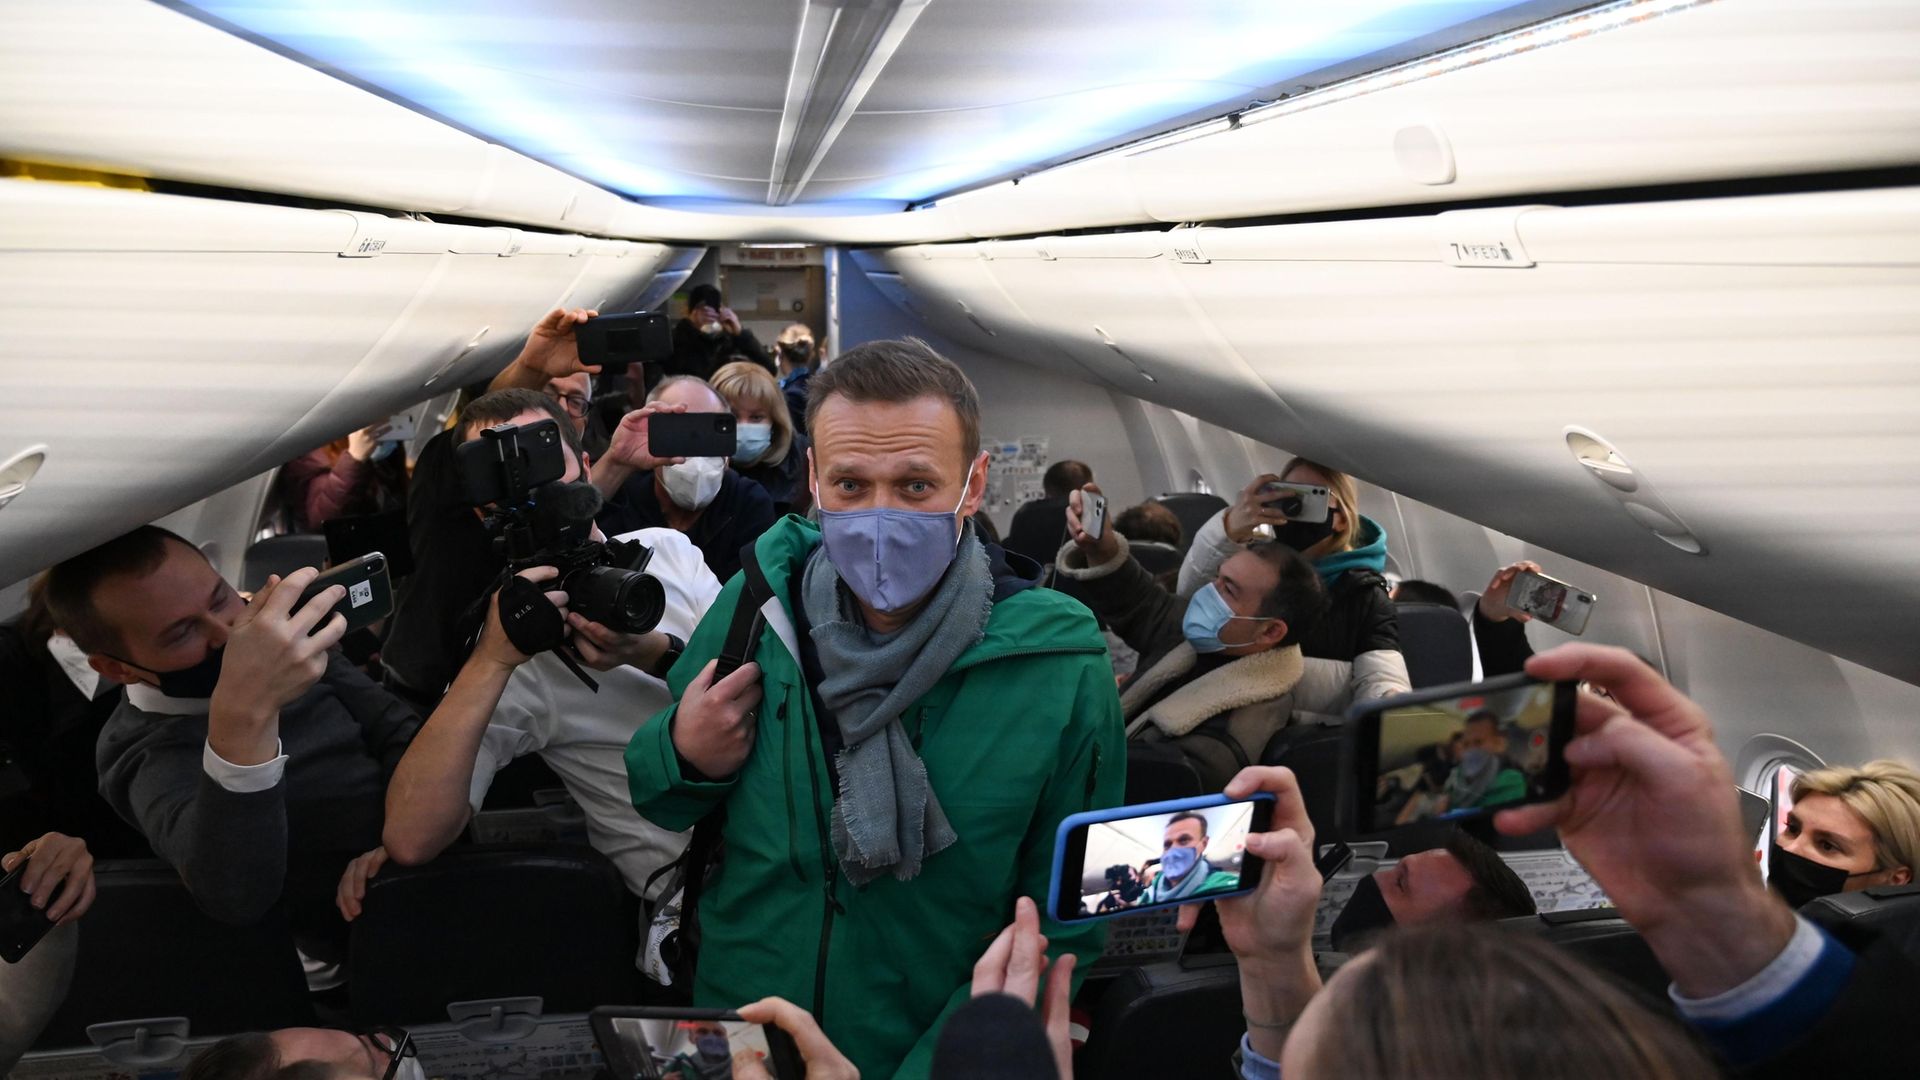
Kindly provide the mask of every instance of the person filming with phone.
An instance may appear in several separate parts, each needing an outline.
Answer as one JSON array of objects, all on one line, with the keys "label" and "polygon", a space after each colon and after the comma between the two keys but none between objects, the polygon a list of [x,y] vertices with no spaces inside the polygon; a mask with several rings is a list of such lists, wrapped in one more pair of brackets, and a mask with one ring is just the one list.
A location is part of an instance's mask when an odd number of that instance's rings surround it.
[{"label": "person filming with phone", "polygon": [[663,367],[667,376],[683,375],[705,380],[734,356],[746,357],[772,371],[772,360],[751,330],[745,329],[736,313],[724,304],[720,290],[713,284],[699,284],[690,289],[686,314],[672,328],[673,353]]},{"label": "person filming with phone", "polygon": [[[1198,528],[1179,571],[1178,591],[1188,594],[1216,576],[1225,560],[1262,535],[1262,526],[1280,544],[1301,555],[1315,571],[1329,594],[1326,614],[1299,641],[1303,656],[1348,663],[1352,701],[1359,702],[1408,691],[1411,687],[1399,644],[1398,619],[1384,575],[1387,553],[1385,529],[1359,512],[1357,486],[1351,476],[1297,457],[1279,473],[1257,476],[1242,490],[1233,504]],[[1318,498],[1302,498],[1307,489],[1325,489],[1325,510],[1320,512]],[[1297,504],[1301,517],[1288,516]]]},{"label": "person filming with phone", "polygon": [[732,469],[727,455],[683,457],[655,453],[647,417],[660,413],[732,415],[728,402],[702,379],[678,374],[664,379],[648,394],[648,407],[625,416],[615,431],[608,455],[594,466],[591,479],[607,499],[597,522],[610,536],[645,528],[667,527],[682,532],[699,548],[712,572],[724,583],[740,569],[739,549],[765,532],[777,518],[773,500],[762,486]]},{"label": "person filming with phone", "polygon": [[[852,349],[812,378],[808,428],[814,441],[810,474],[820,524],[788,516],[759,537],[744,571],[727,584],[668,678],[678,702],[641,725],[626,753],[633,800],[643,816],[671,830],[715,822],[718,850],[694,915],[701,939],[693,970],[694,1005],[727,1008],[774,993],[806,1008],[865,1076],[925,1075],[943,1018],[966,1002],[979,945],[1007,924],[1017,897],[1047,895],[1055,829],[1068,815],[1120,802],[1124,753],[1118,702],[1098,625],[1081,604],[1014,572],[998,546],[982,544],[968,520],[985,498],[988,458],[980,447],[978,393],[959,367],[916,339],[871,342]],[[1098,927],[1076,927],[1053,936],[1050,952],[1092,960],[1105,937]],[[738,669],[715,674],[737,620],[742,627]]]},{"label": "person filming with phone", "polygon": [[57,622],[85,652],[94,671],[127,687],[127,697],[101,732],[97,756],[102,794],[181,875],[199,907],[215,919],[238,924],[256,923],[280,902],[312,956],[339,945],[345,929],[329,901],[346,862],[379,842],[386,785],[420,723],[413,711],[366,678],[333,648],[345,632],[346,618],[334,610],[348,590],[333,584],[302,603],[302,593],[319,573],[310,568],[272,579],[246,602],[198,550],[174,533],[149,524],[60,563],[49,571],[46,596]]},{"label": "person filming with phone", "polygon": [[1082,515],[1087,499],[1100,494],[1092,483],[1069,494],[1065,523],[1070,537],[1055,560],[1058,574],[1074,582],[1075,592],[1141,658],[1120,699],[1131,739],[1147,744],[1167,743],[1195,767],[1206,786],[1224,785],[1244,761],[1257,759],[1274,733],[1289,724],[1296,712],[1336,713],[1346,705],[1345,665],[1304,658],[1299,644],[1322,616],[1327,594],[1313,568],[1295,553],[1274,542],[1256,542],[1222,560],[1213,579],[1183,599],[1168,592],[1130,554],[1129,541],[1112,527],[1089,534]]}]

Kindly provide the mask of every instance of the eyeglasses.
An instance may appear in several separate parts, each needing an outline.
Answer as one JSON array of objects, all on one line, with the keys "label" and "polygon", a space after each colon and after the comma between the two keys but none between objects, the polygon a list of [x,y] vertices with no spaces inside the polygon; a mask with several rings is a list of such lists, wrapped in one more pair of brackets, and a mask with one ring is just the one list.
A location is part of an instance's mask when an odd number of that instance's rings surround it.
[{"label": "eyeglasses", "polygon": [[403,1059],[418,1057],[410,1032],[398,1027],[384,1026],[371,1029],[367,1034],[370,1041],[383,1052],[388,1054],[390,1059],[381,1080],[394,1080]]},{"label": "eyeglasses", "polygon": [[588,411],[590,401],[586,396],[578,394],[557,395],[550,392],[546,395],[558,402],[567,414],[573,418],[578,419],[585,417]]}]

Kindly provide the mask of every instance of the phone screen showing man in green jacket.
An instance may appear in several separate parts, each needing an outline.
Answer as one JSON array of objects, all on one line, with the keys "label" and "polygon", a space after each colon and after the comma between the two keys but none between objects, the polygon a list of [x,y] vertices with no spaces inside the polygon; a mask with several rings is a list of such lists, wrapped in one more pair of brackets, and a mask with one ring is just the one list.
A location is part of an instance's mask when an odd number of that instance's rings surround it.
[{"label": "phone screen showing man in green jacket", "polygon": [[[732,1008],[774,994],[806,1007],[866,1077],[925,1076],[943,1018],[970,996],[971,968],[1025,895],[1045,902],[1057,824],[1072,813],[1119,804],[1124,791],[1124,731],[1110,666],[1095,620],[1079,602],[1037,586],[1039,566],[979,539],[968,520],[985,497],[987,457],[979,451],[979,398],[960,369],[918,341],[880,341],[853,348],[812,378],[807,421],[814,438],[810,474],[820,524],[789,516],[759,538],[751,554],[771,597],[751,662],[716,682],[712,672],[750,575],[737,575],[717,599],[668,677],[677,702],[639,727],[625,756],[638,812],[663,827],[682,830],[724,811],[719,860],[697,905],[701,942],[692,986],[695,1005]],[[1047,926],[1050,954],[1077,953],[1082,971],[1101,951],[1103,928]]]}]

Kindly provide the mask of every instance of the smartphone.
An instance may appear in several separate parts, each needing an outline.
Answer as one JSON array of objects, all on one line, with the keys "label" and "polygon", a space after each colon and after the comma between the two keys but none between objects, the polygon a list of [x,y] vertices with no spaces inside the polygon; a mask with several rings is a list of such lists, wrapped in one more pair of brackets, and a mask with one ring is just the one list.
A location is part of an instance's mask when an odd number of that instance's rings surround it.
[{"label": "smartphone", "polygon": [[598,316],[576,326],[574,333],[581,364],[585,366],[600,366],[602,374],[621,372],[633,364],[663,361],[672,355],[673,347],[670,322],[664,313],[656,312],[633,312]]},{"label": "smartphone", "polygon": [[1565,632],[1576,635],[1583,634],[1598,596],[1560,581],[1531,571],[1520,571],[1511,582],[1507,603],[1512,610],[1523,613]]},{"label": "smartphone", "polygon": [[1291,521],[1323,522],[1329,519],[1329,489],[1323,486],[1282,482],[1273,482],[1262,486],[1258,494],[1263,505],[1276,509]]},{"label": "smartphone", "polygon": [[733,1075],[730,1062],[742,1053],[756,1056],[775,1080],[803,1080],[806,1072],[792,1039],[778,1027],[747,1022],[732,1011],[659,1007],[602,1006],[589,1012],[589,1024],[613,1080],[674,1080]]},{"label": "smartphone", "polygon": [[1563,752],[1573,733],[1576,681],[1544,682],[1519,673],[1482,682],[1440,687],[1362,703],[1350,709],[1348,729],[1351,789],[1343,803],[1350,832],[1368,835],[1427,820],[1458,820],[1481,817],[1499,808],[1554,799],[1567,790],[1568,774]]},{"label": "smartphone", "polygon": [[[0,880],[0,958],[9,963],[18,963],[55,925],[45,911],[32,907],[30,895],[19,888],[19,879],[30,861],[23,861],[20,866]],[[55,891],[49,903],[50,909],[67,886],[64,881]]]},{"label": "smartphone", "polygon": [[1096,493],[1083,491],[1081,520],[1083,528],[1091,539],[1099,540],[1104,532],[1107,507],[1107,499],[1102,495]]},{"label": "smartphone", "polygon": [[1261,862],[1244,850],[1249,833],[1267,831],[1274,804],[1271,794],[1235,801],[1219,795],[1092,811],[1069,816],[1059,826],[1048,911],[1059,922],[1078,922],[1244,894],[1257,887]]},{"label": "smartphone", "polygon": [[423,403],[391,415],[384,423],[388,430],[379,441],[388,442],[408,442],[414,439],[418,432],[420,415],[426,409]]},{"label": "smartphone", "polygon": [[[345,615],[348,633],[368,626],[392,613],[393,595],[386,558],[383,553],[376,551],[328,569],[308,584],[294,610],[298,610],[319,593],[333,585],[344,586],[348,593],[332,610]],[[316,633],[330,620],[322,619],[312,632]]]},{"label": "smartphone", "polygon": [[736,417],[731,413],[714,412],[710,413],[655,413],[647,418],[648,449],[657,458],[732,457],[737,447]]},{"label": "smartphone", "polygon": [[504,501],[518,503],[528,498],[532,490],[562,477],[566,470],[566,454],[557,421],[547,418],[527,425],[504,424],[481,430],[480,436],[459,444],[453,451],[467,505],[482,506]]}]

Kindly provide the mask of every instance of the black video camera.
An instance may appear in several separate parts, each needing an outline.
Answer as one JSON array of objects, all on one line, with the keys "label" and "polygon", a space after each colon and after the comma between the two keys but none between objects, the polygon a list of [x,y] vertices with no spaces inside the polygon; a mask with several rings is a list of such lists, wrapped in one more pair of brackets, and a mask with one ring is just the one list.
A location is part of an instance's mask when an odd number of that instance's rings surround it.
[{"label": "black video camera", "polygon": [[653,551],[637,541],[600,542],[591,538],[593,522],[602,502],[597,489],[585,481],[564,482],[565,452],[557,422],[548,419],[525,425],[503,425],[487,429],[454,451],[468,503],[491,508],[484,519],[496,551],[506,559],[508,576],[535,566],[553,566],[561,572],[556,586],[568,594],[568,609],[625,634],[643,633],[654,628],[664,614],[665,594],[659,581],[644,571]]},{"label": "black video camera", "polygon": [[632,364],[660,363],[671,357],[673,350],[671,326],[665,314],[660,312],[634,312],[593,317],[577,326],[574,333],[582,366],[599,366],[603,374],[623,372]]}]

